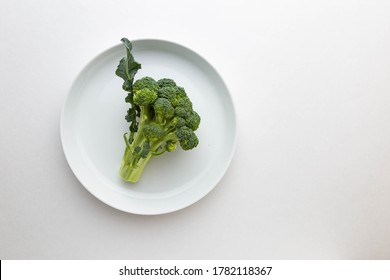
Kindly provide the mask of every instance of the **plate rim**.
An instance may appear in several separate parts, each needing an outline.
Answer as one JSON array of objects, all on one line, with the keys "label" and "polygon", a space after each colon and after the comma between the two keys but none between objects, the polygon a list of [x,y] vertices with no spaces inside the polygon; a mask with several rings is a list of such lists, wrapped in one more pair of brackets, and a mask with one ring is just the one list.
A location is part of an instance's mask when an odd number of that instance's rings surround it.
[{"label": "plate rim", "polygon": [[202,55],[190,48],[180,43],[169,40],[157,38],[139,38],[130,40],[133,44],[148,41],[174,45],[194,54],[197,57],[203,60],[212,71],[216,74],[220,81],[226,89],[227,97],[231,106],[231,112],[233,123],[232,122],[233,133],[232,142],[229,155],[223,168],[213,184],[201,195],[188,204],[181,207],[172,208],[166,211],[150,211],[146,212],[124,209],[109,202],[102,197],[95,194],[80,177],[69,159],[69,155],[66,150],[66,144],[64,138],[65,133],[64,122],[66,110],[68,105],[71,93],[77,84],[80,78],[87,69],[107,53],[123,45],[120,43],[106,48],[95,55],[81,68],[73,78],[72,82],[66,93],[64,102],[61,109],[60,118],[60,135],[61,145],[67,164],[72,171],[73,174],[84,188],[94,197],[105,204],[113,208],[126,213],[138,215],[147,215],[147,216],[168,214],[174,212],[184,209],[194,204],[209,194],[218,185],[225,175],[230,166],[237,148],[237,115],[232,94],[227,84],[217,69]]}]

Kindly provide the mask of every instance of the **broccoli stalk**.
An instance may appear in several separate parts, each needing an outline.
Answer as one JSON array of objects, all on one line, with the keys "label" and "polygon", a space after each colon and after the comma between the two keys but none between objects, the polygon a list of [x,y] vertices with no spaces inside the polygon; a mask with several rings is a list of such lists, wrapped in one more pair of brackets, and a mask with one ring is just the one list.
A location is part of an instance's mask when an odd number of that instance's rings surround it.
[{"label": "broccoli stalk", "polygon": [[126,135],[124,135],[125,139],[126,144],[127,143],[124,155],[123,156],[121,164],[119,173],[120,177],[129,182],[137,182],[141,176],[142,172],[150,158],[152,157],[152,156],[151,152],[144,157],[140,157],[138,154],[134,153],[134,151],[128,143],[128,139],[127,139]]},{"label": "broccoli stalk", "polygon": [[166,152],[171,152],[177,149],[178,143],[183,150],[190,150],[194,148],[198,145],[199,141],[194,132],[198,127],[200,123],[200,117],[193,109],[192,104],[185,91],[182,87],[177,86],[173,80],[165,78],[156,81],[150,77],[144,77],[134,82],[134,77],[141,65],[135,62],[131,53],[132,47],[131,42],[124,38],[122,40],[127,50],[127,57],[121,60],[115,73],[124,80],[122,88],[127,92],[126,102],[130,103],[131,106],[125,118],[130,124],[129,128],[130,134],[125,133],[123,137],[126,145],[119,172],[120,177],[126,181],[134,183],[139,180],[147,164],[151,158],[161,155]]}]

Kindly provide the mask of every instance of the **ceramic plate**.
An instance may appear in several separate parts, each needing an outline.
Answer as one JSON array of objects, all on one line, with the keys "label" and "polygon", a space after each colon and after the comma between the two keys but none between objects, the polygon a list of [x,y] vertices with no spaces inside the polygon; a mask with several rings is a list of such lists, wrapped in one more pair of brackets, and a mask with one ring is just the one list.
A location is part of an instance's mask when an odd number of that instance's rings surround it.
[{"label": "ceramic plate", "polygon": [[124,118],[129,105],[124,100],[126,94],[121,88],[122,80],[114,74],[119,60],[126,55],[124,46],[119,44],[102,53],[87,65],[78,76],[71,88],[63,108],[61,119],[61,137],[63,149],[67,160],[73,172],[85,188],[101,201],[113,207],[126,212],[145,215],[160,214],[176,211],[194,203],[203,197],[213,189],[224,175],[233,156],[236,136],[236,126],[234,108],[228,89],[220,76],[208,62],[190,49],[172,42],[157,40],[132,40],[134,58],[143,65],[136,75],[136,80],[146,75],[157,79],[168,77],[174,79],[178,85],[183,86],[193,103],[194,108],[202,118],[201,124],[196,133],[199,139],[198,147],[190,151],[177,150],[151,159],[146,167],[140,180],[135,184],[125,182],[119,177],[118,173],[125,146],[122,135],[128,131],[128,124]]}]

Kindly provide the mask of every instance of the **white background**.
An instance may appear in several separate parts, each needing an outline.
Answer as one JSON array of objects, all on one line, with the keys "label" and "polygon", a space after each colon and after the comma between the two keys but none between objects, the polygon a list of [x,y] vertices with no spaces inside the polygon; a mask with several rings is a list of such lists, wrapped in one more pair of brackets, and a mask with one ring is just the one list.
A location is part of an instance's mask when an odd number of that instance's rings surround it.
[{"label": "white background", "polygon": [[[0,259],[232,259],[390,259],[390,1],[112,1],[72,0],[66,1],[1,1],[0,11]],[[189,47],[207,59],[221,74],[231,91],[237,112],[238,138],[236,153],[225,177],[211,193],[199,202],[181,211],[161,216],[139,216],[120,212],[100,202],[84,189],[70,170],[62,152],[59,131],[60,112],[71,84],[81,69],[99,53],[118,43],[123,36],[133,39],[144,38],[166,39]]]}]

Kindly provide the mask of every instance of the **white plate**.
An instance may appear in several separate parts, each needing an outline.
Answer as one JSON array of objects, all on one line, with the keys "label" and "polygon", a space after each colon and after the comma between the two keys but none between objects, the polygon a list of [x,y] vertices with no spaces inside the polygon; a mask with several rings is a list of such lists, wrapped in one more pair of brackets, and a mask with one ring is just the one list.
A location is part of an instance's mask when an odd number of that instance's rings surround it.
[{"label": "white plate", "polygon": [[151,159],[144,171],[140,180],[135,184],[124,182],[118,175],[120,165],[125,146],[122,135],[128,131],[128,123],[123,119],[129,106],[124,100],[126,94],[121,88],[122,80],[114,74],[120,59],[126,55],[124,46],[119,44],[99,55],[82,70],[72,86],[63,109],[61,119],[61,139],[66,158],[74,174],[89,192],[108,205],[126,212],[149,215],[166,213],[178,210],[190,205],[202,198],[214,188],[226,171],[233,155],[236,136],[236,125],[234,109],[231,97],[225,84],[214,68],[200,56],[187,48],[171,42],[156,40],[132,40],[135,60],[142,64],[142,69],[136,74],[136,80],[146,75],[157,79],[168,77],[174,79],[179,85],[185,88],[196,110],[202,118],[201,124],[196,133],[199,139],[198,147],[190,151],[177,150]]}]

